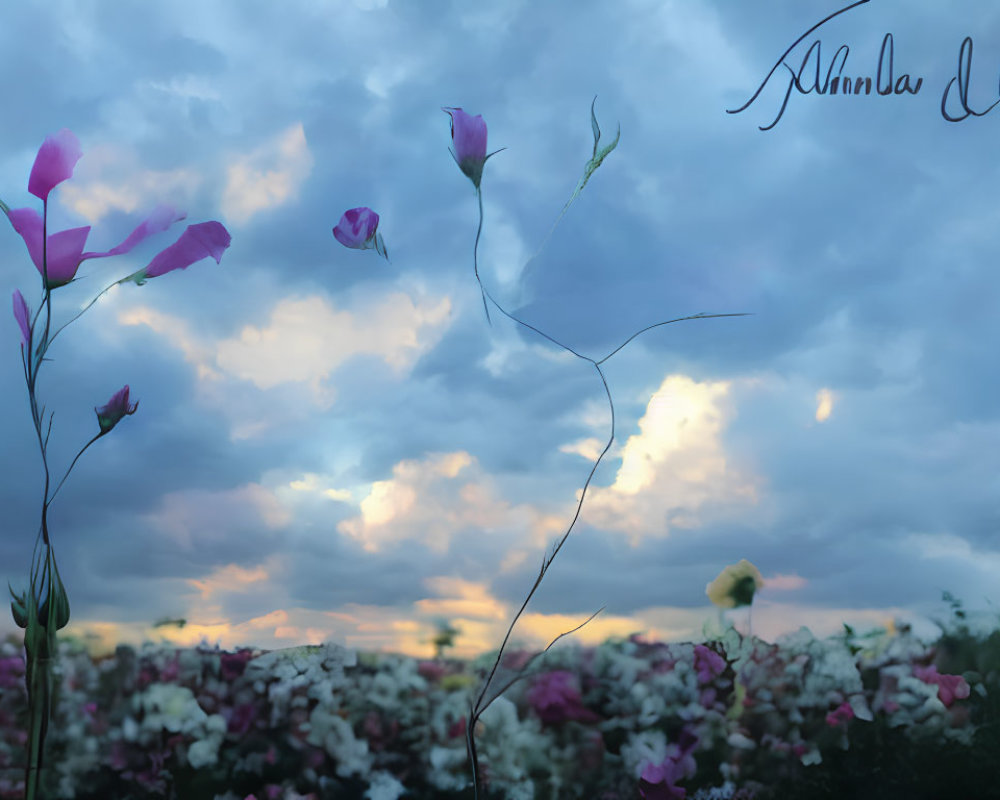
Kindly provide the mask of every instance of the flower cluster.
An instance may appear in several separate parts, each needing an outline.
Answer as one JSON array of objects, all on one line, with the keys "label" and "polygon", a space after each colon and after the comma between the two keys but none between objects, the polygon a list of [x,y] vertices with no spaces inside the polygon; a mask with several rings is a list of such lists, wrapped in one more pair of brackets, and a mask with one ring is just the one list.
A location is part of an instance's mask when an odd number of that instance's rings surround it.
[{"label": "flower cluster", "polygon": [[[871,725],[899,731],[911,741],[967,741],[975,731],[960,713],[974,688],[963,676],[940,674],[932,664],[936,650],[908,634],[884,635],[866,649],[851,648],[841,637],[820,641],[804,630],[771,644],[728,630],[720,639],[697,644],[648,642],[636,636],[590,648],[556,648],[483,713],[478,734],[484,785],[503,797],[706,798],[760,797],[774,776],[802,775],[849,748]],[[229,653],[206,647],[179,651],[147,643],[138,651],[121,645],[114,656],[93,661],[74,640],[62,641],[59,663],[61,701],[51,740],[56,798],[140,795],[183,795],[195,778],[225,800],[335,796],[375,798],[464,796],[468,789],[465,717],[478,669],[487,663],[363,654],[330,645],[290,653],[243,650]],[[20,655],[12,645],[0,647],[0,688],[15,689],[24,670]],[[0,692],[0,721],[22,714],[23,692]],[[2,725],[0,767],[23,745],[14,726]],[[509,653],[511,666],[527,654]]]}]

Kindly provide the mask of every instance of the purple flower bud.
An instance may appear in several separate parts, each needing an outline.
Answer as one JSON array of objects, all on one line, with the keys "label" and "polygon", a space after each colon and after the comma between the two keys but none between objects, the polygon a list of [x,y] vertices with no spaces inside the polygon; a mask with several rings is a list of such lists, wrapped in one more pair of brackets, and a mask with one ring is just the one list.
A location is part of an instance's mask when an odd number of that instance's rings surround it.
[{"label": "purple flower bud", "polygon": [[451,116],[451,132],[454,148],[452,154],[463,173],[470,178],[477,189],[480,185],[483,167],[488,157],[486,153],[487,145],[487,126],[481,115],[471,116],[459,108],[446,108],[441,109]]},{"label": "purple flower bud", "polygon": [[139,402],[129,405],[129,385],[125,386],[113,395],[107,404],[99,409],[95,408],[102,434],[109,432],[124,416],[135,414]]}]

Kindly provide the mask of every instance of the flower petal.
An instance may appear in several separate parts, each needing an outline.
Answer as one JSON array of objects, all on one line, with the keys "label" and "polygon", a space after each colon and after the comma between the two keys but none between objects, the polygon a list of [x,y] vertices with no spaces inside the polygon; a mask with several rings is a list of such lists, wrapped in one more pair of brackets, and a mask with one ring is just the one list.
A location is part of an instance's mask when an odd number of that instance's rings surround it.
[{"label": "flower petal", "polygon": [[61,231],[49,236],[46,256],[48,283],[49,288],[55,288],[68,283],[73,280],[83,258],[83,248],[90,230],[90,226]]},{"label": "flower petal", "polygon": [[30,340],[29,310],[25,300],[19,290],[13,291],[13,313],[22,333],[22,339],[24,344],[28,344]]},{"label": "flower petal", "polygon": [[173,223],[184,219],[186,214],[166,205],[161,205],[156,207],[146,219],[138,226],[132,232],[123,242],[110,250],[102,253],[88,252],[83,254],[83,259],[108,257],[123,254],[130,251],[145,239],[170,227]]},{"label": "flower petal", "polygon": [[46,138],[38,152],[29,177],[28,191],[45,202],[52,188],[72,176],[74,166],[83,154],[77,137],[67,129],[62,129],[57,133]]},{"label": "flower petal", "polygon": [[177,269],[183,269],[204,258],[211,257],[218,263],[231,242],[231,236],[223,225],[215,220],[193,225],[189,225],[176,242],[159,253],[142,272],[144,278],[156,277]]},{"label": "flower petal", "polygon": [[74,277],[83,257],[83,248],[90,230],[89,226],[61,231],[49,236],[47,250],[43,252],[42,240],[43,228],[42,219],[35,210],[23,208],[10,210],[8,216],[14,229],[21,235],[25,242],[31,258],[40,274],[46,275],[45,265],[47,261],[48,288],[52,289],[70,282]]}]

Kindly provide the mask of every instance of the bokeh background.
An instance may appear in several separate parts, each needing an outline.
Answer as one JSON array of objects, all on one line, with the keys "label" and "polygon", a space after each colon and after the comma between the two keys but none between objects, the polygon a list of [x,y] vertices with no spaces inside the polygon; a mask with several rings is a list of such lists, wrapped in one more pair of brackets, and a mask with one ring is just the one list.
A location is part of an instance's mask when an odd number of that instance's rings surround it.
[{"label": "bokeh background", "polygon": [[[635,632],[662,638],[694,638],[715,616],[704,589],[725,565],[749,558],[768,579],[753,608],[753,632],[770,637],[806,624],[817,634],[902,620],[933,634],[944,590],[987,612],[998,591],[1000,212],[997,151],[1000,111],[949,124],[939,108],[965,36],[975,39],[969,102],[982,112],[998,99],[1000,12],[988,4],[873,0],[827,23],[786,57],[796,71],[816,38],[823,76],[840,44],[850,48],[832,75],[875,76],[883,35],[893,33],[894,77],[924,78],[915,96],[791,94],[782,120],[766,133],[787,91],[790,70],[780,65],[754,105],[736,115],[795,38],[839,6],[776,0],[747,4],[653,0],[464,3],[459,0],[143,2],[57,0],[6,5],[0,16],[0,197],[12,207],[35,205],[26,180],[42,138],[64,127],[76,132],[85,153],[72,179],[52,193],[52,229],[91,224],[89,250],[113,247],[161,200],[187,210],[189,223],[218,218],[234,235],[225,259],[112,291],[59,337],[38,389],[54,420],[50,449],[56,479],[97,427],[93,410],[127,382],[140,409],[85,455],[53,506],[49,523],[74,616],[67,631],[106,644],[152,637],[276,648],[331,639],[364,649],[429,654],[438,624],[454,625],[459,656],[495,648],[551,545],[567,527],[592,462],[610,433],[609,406],[594,368],[497,316],[487,325],[471,261],[478,217],[474,190],[450,156],[448,105],[485,117],[493,156],[485,167],[480,271],[499,301],[580,353],[601,358],[643,326],[696,312],[751,312],[754,316],[678,323],[643,334],[605,366],[616,409],[616,443],[597,472],[580,521],[516,632],[522,643],[541,644],[607,606],[578,636],[586,643]],[[0,578],[25,586],[41,501],[42,471],[28,412],[13,315],[0,316]],[[182,226],[125,257],[85,263],[77,282],[54,293],[55,321],[65,321],[106,285],[143,266]],[[34,310],[42,290],[20,237],[0,224],[0,297],[20,289]],[[374,207],[392,261],[339,246],[330,232],[346,208]],[[589,109],[593,99],[606,144],[621,127],[620,143],[552,231],[594,148]],[[185,618],[185,628],[150,628],[162,618]]]}]

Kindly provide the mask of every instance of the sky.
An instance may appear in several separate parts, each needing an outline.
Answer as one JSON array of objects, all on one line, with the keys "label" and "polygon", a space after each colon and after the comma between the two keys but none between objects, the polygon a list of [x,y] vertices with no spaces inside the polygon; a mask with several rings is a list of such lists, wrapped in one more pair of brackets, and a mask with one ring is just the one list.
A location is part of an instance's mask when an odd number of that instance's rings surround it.
[{"label": "sky", "polygon": [[[54,415],[48,454],[56,480],[97,428],[94,410],[127,383],[139,409],[82,456],[50,509],[49,528],[73,612],[66,632],[105,644],[147,638],[273,648],[332,640],[356,648],[428,656],[440,621],[459,629],[453,653],[465,657],[496,648],[552,546],[570,525],[583,484],[612,429],[608,397],[593,366],[495,312],[487,323],[472,261],[479,216],[474,187],[453,162],[446,105],[482,115],[489,132],[478,268],[491,293],[514,315],[585,356],[601,359],[647,325],[702,312],[749,316],[679,322],[646,331],[603,364],[614,407],[614,443],[596,471],[576,525],[514,633],[519,644],[540,646],[604,608],[575,638],[587,645],[634,633],[665,640],[694,640],[719,619],[704,590],[726,565],[748,558],[766,578],[752,608],[726,617],[768,639],[806,624],[817,635],[900,620],[931,636],[947,613],[944,590],[989,615],[1000,600],[1000,411],[995,343],[1000,341],[1000,203],[996,149],[1000,16],[993,4],[870,0],[809,29],[849,3],[650,0],[463,3],[459,0],[317,0],[142,3],[113,0],[48,0],[5,7],[0,34],[0,198],[11,207],[39,207],[26,182],[41,141],[64,127],[76,133],[85,155],[50,200],[50,230],[91,224],[88,250],[115,246],[161,201],[186,210],[188,223],[219,219],[233,235],[224,259],[110,291],[58,338],[38,382],[39,399]],[[0,315],[1,578],[25,587],[42,502],[43,472],[30,418],[14,317]],[[54,322],[64,323],[106,286],[144,266],[183,229],[181,223],[125,256],[83,263],[77,282],[53,292]],[[35,310],[42,283],[19,236],[0,222],[0,297],[19,289]],[[331,233],[344,210],[374,208],[390,259],[340,246]],[[592,101],[605,145],[620,127],[620,141],[560,219],[593,151]],[[860,87],[859,94],[822,90],[827,73]],[[162,618],[185,618],[185,628],[150,628]],[[966,36],[974,43],[967,70],[959,53]]]}]

